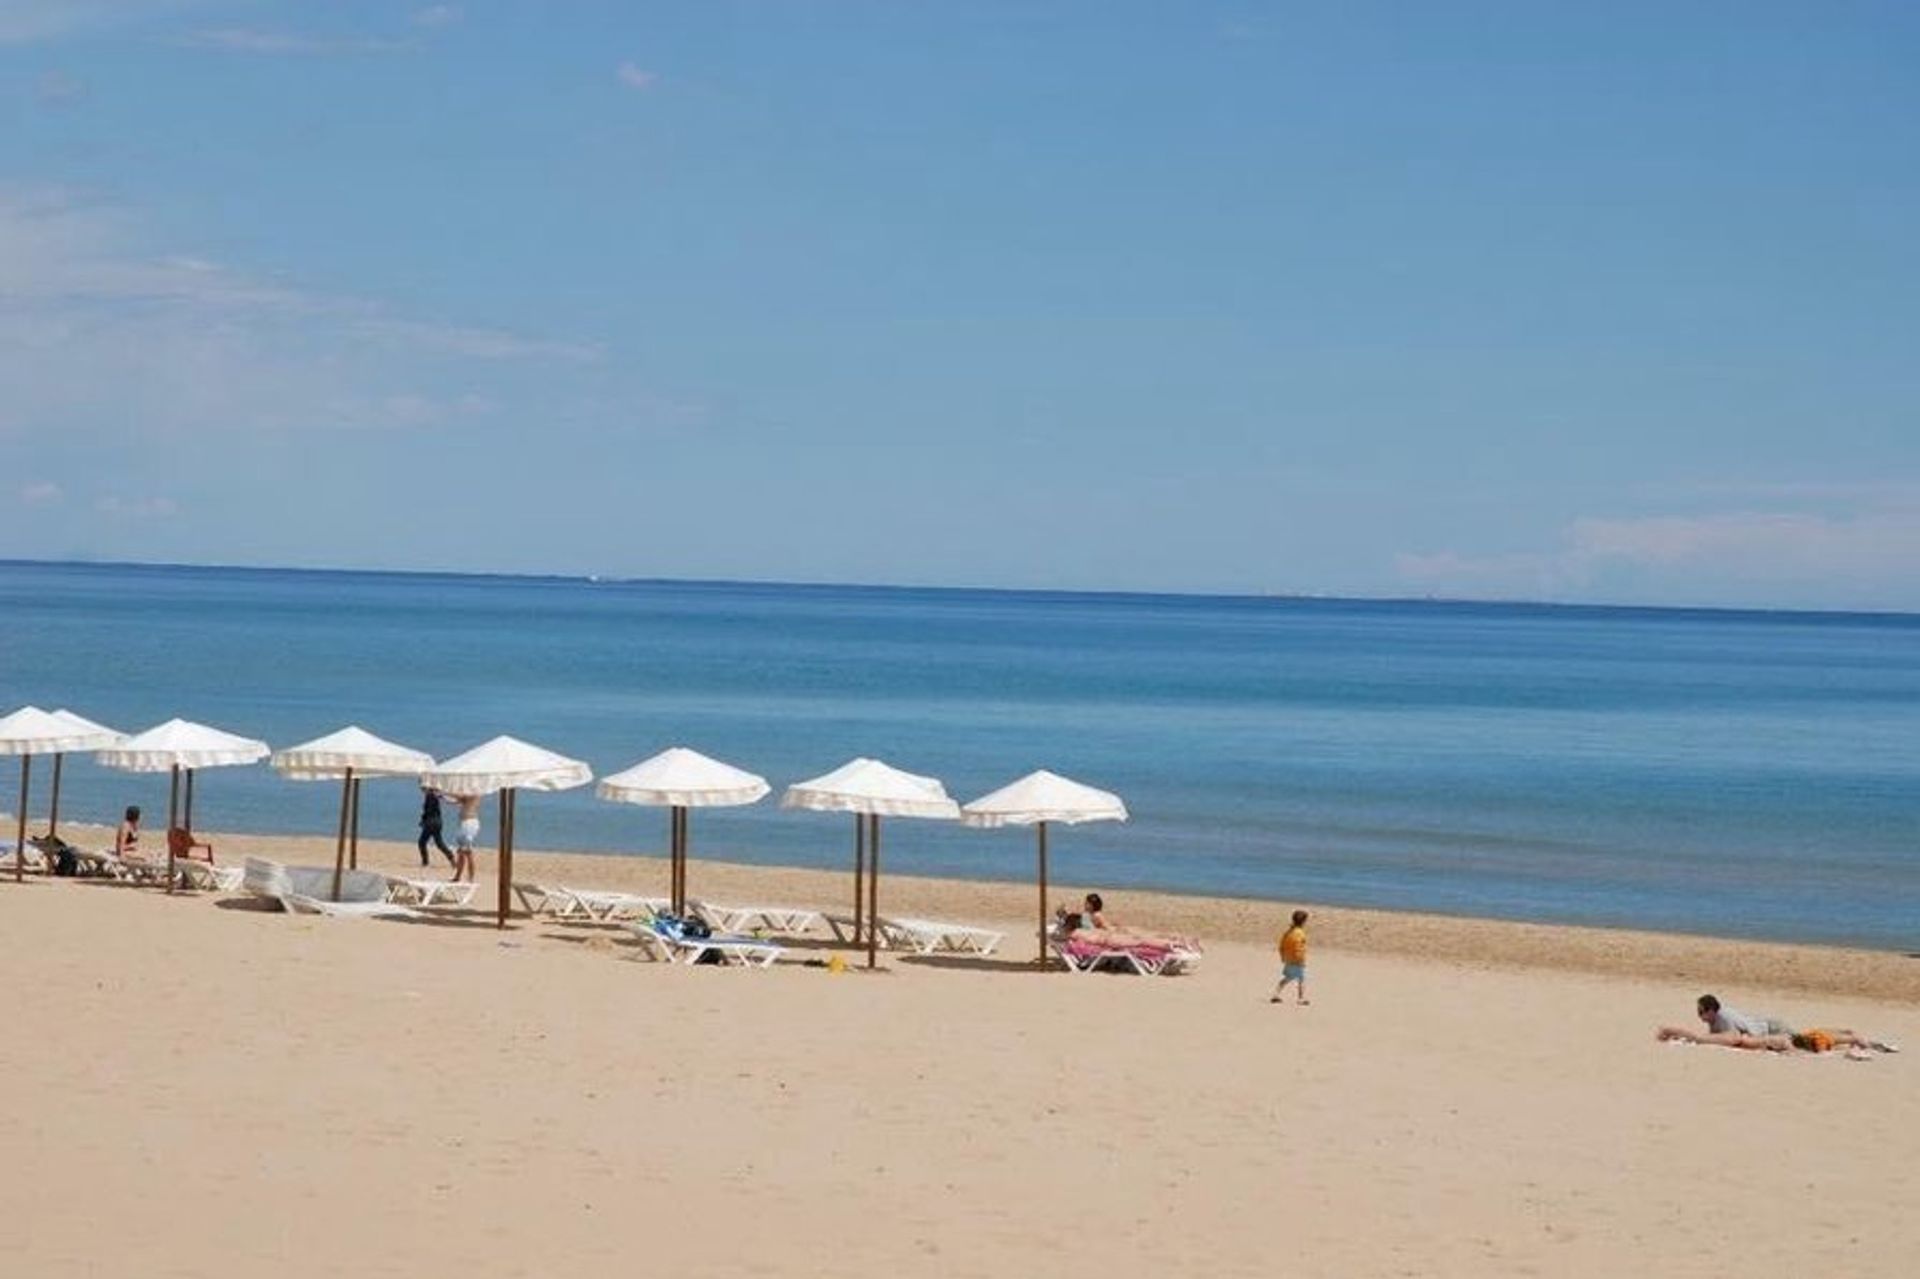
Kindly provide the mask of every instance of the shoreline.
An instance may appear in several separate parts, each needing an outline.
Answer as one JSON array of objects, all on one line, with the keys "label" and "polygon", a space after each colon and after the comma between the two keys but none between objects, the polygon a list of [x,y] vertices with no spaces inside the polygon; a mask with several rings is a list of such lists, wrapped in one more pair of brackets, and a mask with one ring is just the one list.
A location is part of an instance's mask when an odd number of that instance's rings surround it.
[{"label": "shoreline", "polygon": [[[1696,987],[1822,994],[1920,1007],[1920,951],[1874,950],[1821,943],[1790,943],[1639,930],[1169,892],[1131,892],[1070,879],[1049,884],[1049,904],[1074,903],[1088,890],[1104,893],[1110,917],[1122,924],[1270,948],[1293,907],[1310,910],[1314,954],[1400,957],[1480,969],[1545,970],[1600,977],[1648,979]],[[1034,881],[948,878],[882,871],[881,910],[989,925],[1007,932],[997,957],[1024,961],[1035,954],[1038,905]],[[833,910],[848,905],[852,872],[695,857],[689,864],[689,895],[731,903],[749,901]],[[657,895],[666,891],[666,858],[653,854],[515,849],[515,878]],[[254,855],[300,865],[332,865],[334,836],[211,832],[223,863]],[[421,872],[412,843],[362,838],[360,866],[396,874]],[[476,853],[481,887],[470,910],[492,917],[497,853],[485,845]],[[62,828],[92,847],[111,843],[112,828],[69,821]],[[448,867],[437,856],[425,875],[444,879]]]}]

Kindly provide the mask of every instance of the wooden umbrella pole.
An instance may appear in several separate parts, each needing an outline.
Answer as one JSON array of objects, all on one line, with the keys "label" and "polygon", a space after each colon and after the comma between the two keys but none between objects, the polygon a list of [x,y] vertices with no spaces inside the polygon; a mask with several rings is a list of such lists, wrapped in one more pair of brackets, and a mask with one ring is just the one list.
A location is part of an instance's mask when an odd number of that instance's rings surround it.
[{"label": "wooden umbrella pole", "polygon": [[48,831],[49,840],[57,835],[57,830],[64,752],[54,754],[54,761]]},{"label": "wooden umbrella pole", "polygon": [[854,886],[853,941],[856,946],[862,941],[862,920],[865,908],[864,886],[866,818],[864,814],[854,813],[856,838],[856,852]]},{"label": "wooden umbrella pole", "polygon": [[1038,825],[1038,877],[1039,897],[1038,908],[1037,963],[1044,967],[1048,963],[1047,939],[1048,830],[1046,821],[1040,821]]},{"label": "wooden umbrella pole", "polygon": [[880,818],[878,814],[869,815],[871,830],[869,838],[870,850],[870,863],[868,883],[867,935],[868,945],[868,969],[877,967],[877,946],[879,931],[877,908],[877,887],[880,869]]},{"label": "wooden umbrella pole", "polygon": [[688,836],[688,811],[685,806],[676,808],[676,828],[677,862],[679,869],[678,901],[675,908],[677,913],[684,914],[687,906],[688,858],[689,841]]},{"label": "wooden umbrella pole", "polygon": [[193,810],[195,769],[189,767],[186,771],[186,780],[184,800],[183,827],[190,835],[193,828]]},{"label": "wooden umbrella pole", "polygon": [[24,850],[26,837],[31,755],[23,754],[21,758],[21,779],[17,836],[14,867],[16,883],[23,882],[24,876]]},{"label": "wooden umbrella pole", "polygon": [[362,778],[352,778],[349,769],[349,784],[351,792],[350,830],[348,847],[349,867],[358,870],[357,852]]},{"label": "wooden umbrella pole", "polygon": [[509,909],[511,844],[510,823],[510,802],[511,788],[503,788],[498,795],[498,819],[499,828],[497,836],[498,859],[497,914],[496,927],[505,929]]},{"label": "wooden umbrella pole", "polygon": [[669,871],[669,891],[668,895],[670,912],[678,914],[678,871],[677,848],[677,810],[669,807],[669,840],[668,849]]},{"label": "wooden umbrella pole", "polygon": [[336,843],[336,855],[331,896],[333,901],[338,902],[341,897],[343,874],[346,857],[347,838],[353,783],[352,771],[349,766],[343,779]]},{"label": "wooden umbrella pole", "polygon": [[[174,844],[172,832],[178,822],[180,767],[177,763],[171,766],[167,842],[168,873],[167,878],[167,891],[170,895],[174,890]],[[191,784],[191,770],[188,770],[189,786],[189,795]]]}]

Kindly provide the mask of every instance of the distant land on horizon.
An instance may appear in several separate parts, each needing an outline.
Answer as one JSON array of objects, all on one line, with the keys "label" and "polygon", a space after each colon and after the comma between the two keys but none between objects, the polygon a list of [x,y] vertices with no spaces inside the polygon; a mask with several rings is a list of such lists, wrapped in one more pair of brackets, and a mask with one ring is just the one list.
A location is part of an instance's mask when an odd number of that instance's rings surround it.
[{"label": "distant land on horizon", "polygon": [[1429,595],[1351,595],[1334,593],[1147,590],[1094,587],[1059,588],[961,584],[683,577],[645,574],[478,571],[453,569],[122,560],[101,558],[45,559],[0,556],[0,566],[313,574],[492,580],[573,582],[608,585],[664,585],[684,587],[973,593],[1103,598],[1225,600],[1343,605],[1497,608],[1537,611],[1592,611],[1690,615],[1758,616],[1813,620],[1839,618],[1920,623],[1920,610],[1661,604],[1628,601],[1544,599]]}]

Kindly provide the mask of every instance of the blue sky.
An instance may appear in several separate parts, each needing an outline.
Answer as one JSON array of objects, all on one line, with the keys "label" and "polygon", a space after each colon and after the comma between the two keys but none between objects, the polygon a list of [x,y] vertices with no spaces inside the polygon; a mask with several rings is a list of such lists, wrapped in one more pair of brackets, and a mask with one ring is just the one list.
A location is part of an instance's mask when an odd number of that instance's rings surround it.
[{"label": "blue sky", "polygon": [[1520,597],[1633,602],[1920,608],[1920,8],[1903,4],[1348,4],[786,0],[555,4],[0,0],[0,555],[1011,586]]}]

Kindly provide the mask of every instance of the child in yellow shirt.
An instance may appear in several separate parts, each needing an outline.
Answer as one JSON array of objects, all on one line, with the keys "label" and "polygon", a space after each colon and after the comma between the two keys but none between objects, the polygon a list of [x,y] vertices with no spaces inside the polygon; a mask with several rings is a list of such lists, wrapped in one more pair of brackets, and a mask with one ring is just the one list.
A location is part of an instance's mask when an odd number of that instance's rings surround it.
[{"label": "child in yellow shirt", "polygon": [[1270,999],[1270,1003],[1281,1004],[1283,992],[1289,984],[1295,984],[1297,989],[1296,1003],[1301,1006],[1310,1003],[1306,991],[1306,971],[1307,937],[1305,927],[1309,912],[1297,910],[1292,913],[1292,925],[1279,937],[1278,947],[1282,963],[1282,976]]}]

